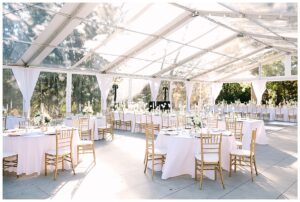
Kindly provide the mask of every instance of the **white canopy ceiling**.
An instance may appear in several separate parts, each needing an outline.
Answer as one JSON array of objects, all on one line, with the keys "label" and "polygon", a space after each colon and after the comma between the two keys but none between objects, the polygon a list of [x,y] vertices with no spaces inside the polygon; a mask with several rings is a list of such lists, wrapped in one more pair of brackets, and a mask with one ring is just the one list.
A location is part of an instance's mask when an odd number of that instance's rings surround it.
[{"label": "white canopy ceiling", "polygon": [[260,65],[267,61],[283,58],[287,55],[297,54],[297,3],[163,3],[113,3],[3,3],[3,66],[10,67],[16,66],[38,68],[47,71],[75,71],[84,74],[89,73],[93,74],[97,73],[140,78],[156,78],[176,80],[212,81],[216,82],[229,80],[238,74],[259,68]]}]

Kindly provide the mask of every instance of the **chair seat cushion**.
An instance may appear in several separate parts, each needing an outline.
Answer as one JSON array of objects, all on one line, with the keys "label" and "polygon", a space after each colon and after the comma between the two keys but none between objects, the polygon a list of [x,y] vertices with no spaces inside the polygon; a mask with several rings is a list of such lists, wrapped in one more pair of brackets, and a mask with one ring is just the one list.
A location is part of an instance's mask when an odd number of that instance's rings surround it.
[{"label": "chair seat cushion", "polygon": [[93,141],[89,140],[81,140],[78,142],[78,146],[85,145],[92,145],[93,143]]},{"label": "chair seat cushion", "polygon": [[[154,150],[154,154],[162,155],[166,155],[167,154],[167,150],[164,148],[155,148]],[[149,152],[151,152],[150,150]]]},{"label": "chair seat cushion", "polygon": [[241,156],[250,156],[250,150],[238,149],[231,152],[232,155]]},{"label": "chair seat cushion", "polygon": [[[64,155],[66,155],[70,153],[70,149],[66,149],[68,148],[64,149],[60,149],[58,150],[58,154],[59,156]],[[52,149],[54,150],[50,150],[45,153],[52,155],[56,155],[56,149]]]},{"label": "chair seat cushion", "polygon": [[11,157],[17,155],[17,153],[9,151],[4,151],[3,154],[3,158],[6,158]]},{"label": "chair seat cushion", "polygon": [[[204,162],[211,163],[217,163],[219,161],[219,157],[218,154],[214,153],[209,153],[211,154],[204,154]],[[202,158],[200,153],[199,153],[195,155],[195,158],[200,161],[202,161],[201,157]]]},{"label": "chair seat cushion", "polygon": [[236,140],[235,142],[237,146],[242,146],[243,145],[241,141]]}]

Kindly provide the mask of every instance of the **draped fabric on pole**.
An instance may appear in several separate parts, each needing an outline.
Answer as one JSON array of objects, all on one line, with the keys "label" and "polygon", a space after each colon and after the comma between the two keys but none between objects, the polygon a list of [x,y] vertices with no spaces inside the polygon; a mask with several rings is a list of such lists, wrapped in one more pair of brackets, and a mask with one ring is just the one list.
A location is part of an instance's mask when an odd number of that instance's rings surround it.
[{"label": "draped fabric on pole", "polygon": [[151,101],[156,101],[158,94],[161,81],[161,80],[156,79],[152,79],[148,82],[150,82],[151,98]]},{"label": "draped fabric on pole", "polygon": [[268,81],[264,80],[254,80],[256,81],[252,81],[252,86],[257,99],[257,104],[260,105],[262,100],[262,96],[264,92],[266,89],[266,82]]},{"label": "draped fabric on pole", "polygon": [[113,79],[114,78],[108,77],[101,77],[100,75],[96,75],[96,76],[101,93],[101,107],[102,111],[105,111],[107,108],[107,98],[112,85]]},{"label": "draped fabric on pole", "polygon": [[172,109],[172,104],[174,103],[172,103],[173,89],[173,81],[170,81],[169,94],[169,96],[170,106],[171,104],[170,109]]},{"label": "draped fabric on pole", "polygon": [[212,86],[212,90],[213,104],[215,104],[215,102],[219,94],[222,89],[223,83],[213,83]]},{"label": "draped fabric on pole", "polygon": [[20,90],[23,96],[23,112],[27,119],[28,118],[30,117],[30,103],[33,92],[37,81],[39,77],[40,71],[40,70],[33,69],[17,68],[12,68],[12,70]]},{"label": "draped fabric on pole", "polygon": [[72,88],[72,75],[71,73],[67,73],[67,78],[66,93],[66,113],[68,117],[71,113],[71,104]]},{"label": "draped fabric on pole", "polygon": [[187,112],[191,111],[190,110],[190,101],[192,93],[193,87],[193,83],[187,81],[186,83],[185,81],[186,92],[187,103],[186,101],[187,108]]}]

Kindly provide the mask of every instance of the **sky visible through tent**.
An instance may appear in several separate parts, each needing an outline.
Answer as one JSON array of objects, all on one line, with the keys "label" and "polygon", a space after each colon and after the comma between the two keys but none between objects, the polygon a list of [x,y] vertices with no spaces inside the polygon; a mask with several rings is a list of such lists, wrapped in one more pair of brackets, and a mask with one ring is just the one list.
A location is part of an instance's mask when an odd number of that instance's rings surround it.
[{"label": "sky visible through tent", "polygon": [[188,80],[215,81],[230,78],[241,72],[249,78],[256,76],[255,71],[264,60],[283,58],[287,54],[297,55],[297,3],[154,3],[119,3],[76,4],[68,3],[3,3],[3,65],[9,66],[34,67],[87,72],[112,74],[122,76],[130,75],[142,78],[153,78]]}]

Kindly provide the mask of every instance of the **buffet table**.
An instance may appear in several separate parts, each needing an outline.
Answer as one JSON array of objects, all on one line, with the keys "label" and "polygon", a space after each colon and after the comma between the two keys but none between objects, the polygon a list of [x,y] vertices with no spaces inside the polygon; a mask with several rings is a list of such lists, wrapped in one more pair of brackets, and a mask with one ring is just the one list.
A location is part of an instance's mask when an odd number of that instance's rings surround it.
[{"label": "buffet table", "polygon": [[[18,155],[18,166],[16,171],[17,175],[24,174],[29,175],[35,173],[39,174],[44,171],[44,166],[45,152],[52,150],[56,148],[56,141],[55,128],[53,127],[47,130],[49,131],[43,132],[39,129],[17,130],[9,130],[3,133],[3,151],[10,152],[16,152]],[[74,165],[78,164],[77,163],[77,144],[79,140],[78,129],[74,130],[72,143],[73,161]],[[70,164],[66,161],[65,166],[66,169],[70,168]],[[8,171],[15,171],[13,167]]]}]

